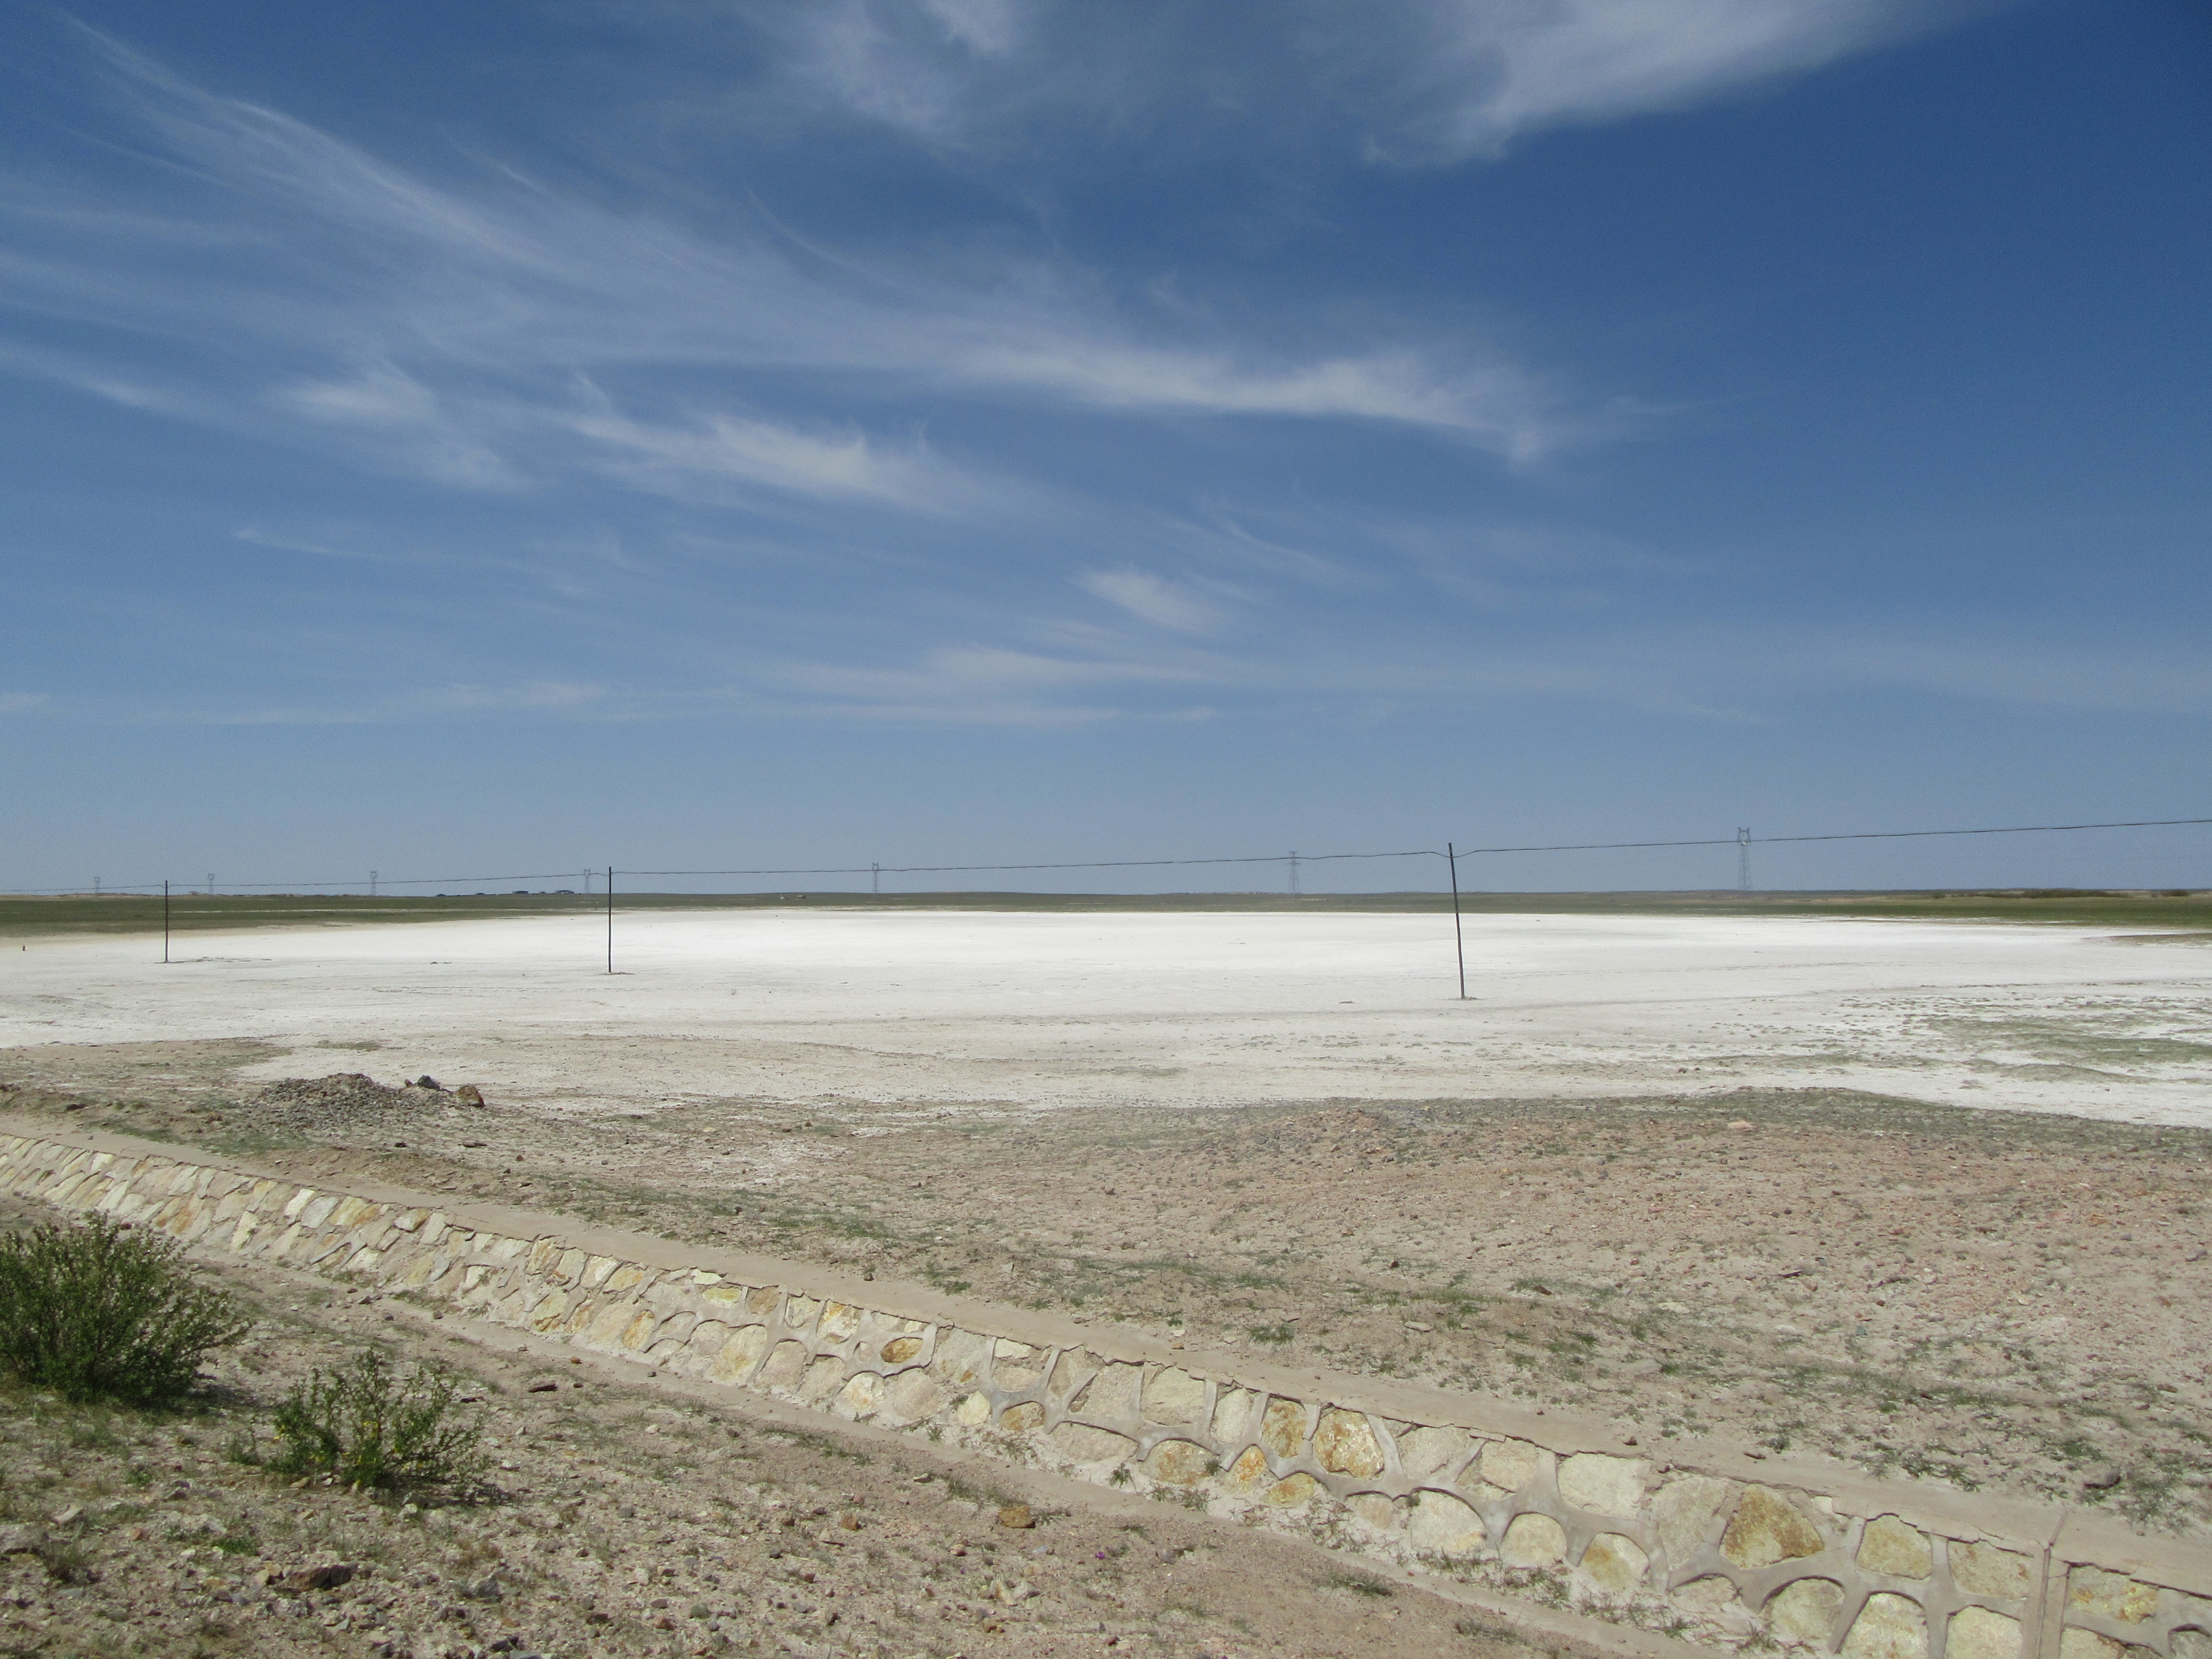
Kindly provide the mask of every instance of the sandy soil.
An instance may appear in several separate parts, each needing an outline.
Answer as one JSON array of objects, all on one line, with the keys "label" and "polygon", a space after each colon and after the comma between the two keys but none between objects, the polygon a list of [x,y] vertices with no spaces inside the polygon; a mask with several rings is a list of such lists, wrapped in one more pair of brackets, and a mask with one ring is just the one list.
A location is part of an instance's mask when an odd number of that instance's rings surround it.
[{"label": "sandy soil", "polygon": [[[228,1280],[260,1317],[245,1343],[216,1365],[208,1396],[173,1414],[76,1408],[24,1389],[0,1393],[0,1650],[15,1656],[338,1656],[404,1659],[760,1653],[800,1656],[1109,1655],[1341,1659],[1388,1650],[1483,1659],[1595,1659],[1571,1641],[1531,1642],[1488,1615],[1272,1535],[1218,1528],[1133,1499],[952,1461],[856,1426],[789,1427],[762,1412],[674,1395],[629,1368],[493,1352],[449,1338],[403,1304],[338,1296],[329,1285],[259,1265]],[[302,1489],[241,1459],[267,1454],[270,1407],[315,1366],[343,1364],[372,1341],[407,1367],[425,1358],[462,1372],[491,1454],[488,1489],[458,1504],[428,1493],[412,1508],[314,1485]],[[49,1218],[0,1200],[0,1229]]]}]

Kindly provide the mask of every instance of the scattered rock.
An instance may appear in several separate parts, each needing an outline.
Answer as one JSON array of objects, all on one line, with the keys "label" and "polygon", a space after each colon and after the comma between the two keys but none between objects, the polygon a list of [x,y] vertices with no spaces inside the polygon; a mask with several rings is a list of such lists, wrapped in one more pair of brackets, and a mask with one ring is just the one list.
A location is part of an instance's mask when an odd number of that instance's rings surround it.
[{"label": "scattered rock", "polygon": [[1016,1529],[1026,1529],[1035,1526],[1035,1519],[1030,1507],[1025,1504],[1012,1504],[1002,1507],[999,1512],[998,1522],[1001,1527]]},{"label": "scattered rock", "polygon": [[351,1563],[330,1563],[271,1574],[265,1579],[270,1588],[296,1594],[334,1589],[349,1583],[357,1574],[357,1566]]},{"label": "scattered rock", "polygon": [[2085,1490],[2095,1492],[2107,1491],[2115,1488],[2121,1483],[2122,1474],[2118,1469],[2108,1468],[2086,1479],[2082,1484]]},{"label": "scattered rock", "polygon": [[466,1106],[481,1108],[485,1104],[483,1095],[477,1086],[473,1085],[462,1085],[453,1092],[457,1103]]},{"label": "scattered rock", "polygon": [[23,1524],[0,1526],[0,1556],[28,1553],[36,1553],[44,1547],[46,1540],[43,1534],[35,1528]]}]

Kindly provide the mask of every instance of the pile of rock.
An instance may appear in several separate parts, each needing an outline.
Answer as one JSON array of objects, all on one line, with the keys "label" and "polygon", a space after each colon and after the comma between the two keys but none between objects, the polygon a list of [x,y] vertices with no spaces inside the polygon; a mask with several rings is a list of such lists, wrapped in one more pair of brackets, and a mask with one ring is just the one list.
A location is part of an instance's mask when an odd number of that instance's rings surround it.
[{"label": "pile of rock", "polygon": [[397,1087],[384,1085],[361,1073],[342,1073],[315,1079],[286,1079],[264,1087],[247,1104],[258,1126],[323,1134],[354,1131],[380,1131],[398,1124],[419,1122],[425,1113],[444,1113],[483,1107],[482,1095],[472,1085],[451,1091],[428,1075]]}]

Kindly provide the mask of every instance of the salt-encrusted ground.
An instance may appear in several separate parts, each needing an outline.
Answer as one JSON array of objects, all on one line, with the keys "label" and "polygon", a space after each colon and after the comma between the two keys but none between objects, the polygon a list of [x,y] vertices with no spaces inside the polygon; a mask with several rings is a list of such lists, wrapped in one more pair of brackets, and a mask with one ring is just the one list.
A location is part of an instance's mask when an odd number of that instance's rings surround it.
[{"label": "salt-encrusted ground", "polygon": [[894,1103],[1006,1102],[1028,1106],[1224,1104],[1337,1097],[1375,1099],[1578,1097],[1815,1085],[1957,1103],[2212,1127],[2212,943],[2066,927],[1794,918],[1491,915],[1468,923],[1470,1002],[1456,1001],[1449,921],[1432,915],[866,913],[793,910],[622,915],[611,978],[599,923],[570,917],[188,936],[167,968],[148,937],[67,939],[0,952],[0,1046],[247,1036],[276,1045],[259,1075],[300,1073],[289,1050],[370,1041],[392,1068],[489,1079],[510,1102],[595,1115],[742,1097]]}]

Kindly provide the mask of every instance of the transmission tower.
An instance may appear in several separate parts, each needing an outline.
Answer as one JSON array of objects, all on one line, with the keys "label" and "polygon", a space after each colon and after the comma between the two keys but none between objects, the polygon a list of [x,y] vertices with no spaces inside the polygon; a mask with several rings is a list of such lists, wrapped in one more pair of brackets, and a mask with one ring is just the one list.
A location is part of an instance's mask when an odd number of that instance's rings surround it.
[{"label": "transmission tower", "polygon": [[1292,896],[1297,896],[1301,893],[1299,863],[1299,856],[1294,849],[1288,854],[1288,869],[1289,893]]},{"label": "transmission tower", "polygon": [[1738,882],[1739,890],[1747,893],[1752,890],[1751,852],[1752,831],[1748,827],[1738,827],[1736,836],[1739,850]]}]

